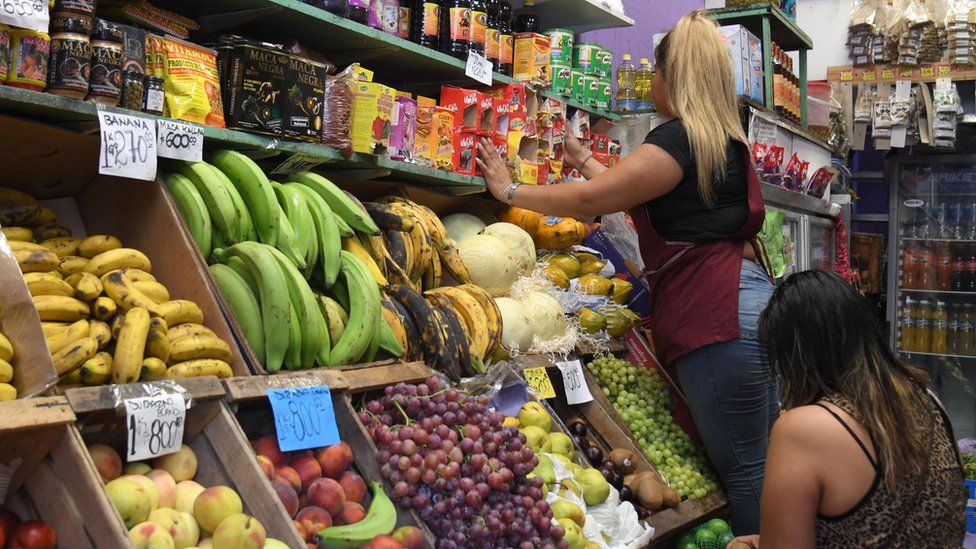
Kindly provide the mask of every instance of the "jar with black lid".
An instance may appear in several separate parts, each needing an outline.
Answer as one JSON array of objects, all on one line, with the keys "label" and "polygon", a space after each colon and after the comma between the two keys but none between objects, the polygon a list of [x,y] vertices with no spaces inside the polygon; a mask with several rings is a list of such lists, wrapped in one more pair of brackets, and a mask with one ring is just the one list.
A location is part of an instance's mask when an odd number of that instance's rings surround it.
[{"label": "jar with black lid", "polygon": [[96,0],[56,0],[52,13],[71,13],[88,17],[93,19],[95,12],[96,4]]},{"label": "jar with black lid", "polygon": [[93,18],[87,15],[79,14],[72,12],[55,12],[51,18],[51,32],[55,34],[62,33],[83,34],[87,36],[91,34],[93,29]]},{"label": "jar with black lid", "polygon": [[144,103],[144,75],[139,71],[130,69],[122,72],[122,91],[119,106],[128,109],[142,112]]},{"label": "jar with black lid", "polygon": [[164,84],[164,79],[160,77],[149,75],[144,76],[144,89],[143,110],[148,113],[159,115],[163,115],[163,110],[165,97]]},{"label": "jar with black lid", "polygon": [[124,59],[123,40],[123,31],[114,23],[101,19],[96,19],[91,39],[92,55],[90,83],[88,99],[105,104],[117,105],[121,94],[121,71]]},{"label": "jar with black lid", "polygon": [[73,97],[77,99],[84,98],[89,89],[90,66],[92,50],[88,35],[83,34],[62,32],[52,35],[48,65],[47,92],[52,94]]}]

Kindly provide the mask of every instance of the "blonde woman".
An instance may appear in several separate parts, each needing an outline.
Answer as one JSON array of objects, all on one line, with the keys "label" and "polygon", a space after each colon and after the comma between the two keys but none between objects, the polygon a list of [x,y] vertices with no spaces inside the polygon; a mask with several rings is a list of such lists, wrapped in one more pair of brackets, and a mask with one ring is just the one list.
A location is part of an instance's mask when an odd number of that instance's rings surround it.
[{"label": "blonde woman", "polygon": [[714,23],[699,11],[683,17],[657,48],[653,98],[658,112],[672,119],[652,131],[641,146],[609,170],[594,160],[573,136],[567,136],[565,160],[590,180],[585,183],[542,186],[512,184],[506,166],[487,142],[479,144],[479,163],[492,194],[503,202],[551,215],[587,217],[627,210],[636,224],[651,294],[653,336],[660,360],[676,371],[708,453],[724,485],[731,506],[734,531],[739,535],[758,533],[758,513],[768,435],[778,409],[776,384],[756,337],[758,317],[774,289],[760,262],[755,236],[764,220],[764,205],[739,118],[731,59]]}]

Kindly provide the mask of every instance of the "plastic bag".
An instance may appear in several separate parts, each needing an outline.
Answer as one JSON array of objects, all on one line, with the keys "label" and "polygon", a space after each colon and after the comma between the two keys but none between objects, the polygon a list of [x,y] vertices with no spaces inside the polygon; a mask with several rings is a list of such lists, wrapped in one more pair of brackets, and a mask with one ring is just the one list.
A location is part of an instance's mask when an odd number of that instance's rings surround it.
[{"label": "plastic bag", "polygon": [[167,116],[209,126],[221,128],[225,127],[225,122],[216,51],[172,37],[166,36],[157,43],[162,49],[162,68],[164,72],[165,107]]},{"label": "plastic bag", "polygon": [[359,69],[359,64],[352,64],[340,73],[327,79],[324,88],[323,122],[322,143],[341,152],[347,159],[352,153],[352,141],[350,135],[350,126],[352,118],[353,96],[352,84],[354,80],[354,75]]},{"label": "plastic bag", "polygon": [[637,232],[628,221],[626,214],[622,212],[602,216],[601,221],[601,227],[603,231],[623,257],[634,264],[641,273],[645,268],[640,251]]},{"label": "plastic bag", "polygon": [[853,65],[857,67],[869,66],[873,64],[872,45],[873,37],[877,31],[876,21],[877,17],[878,5],[876,0],[854,0],[851,11],[847,43]]}]

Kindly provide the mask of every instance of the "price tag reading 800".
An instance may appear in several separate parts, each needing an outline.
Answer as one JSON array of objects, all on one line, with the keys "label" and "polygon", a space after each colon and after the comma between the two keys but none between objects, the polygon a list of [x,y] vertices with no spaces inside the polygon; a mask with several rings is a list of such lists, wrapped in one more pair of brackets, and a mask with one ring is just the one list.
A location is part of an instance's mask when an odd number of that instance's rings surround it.
[{"label": "price tag reading 800", "polygon": [[157,166],[156,151],[156,124],[150,119],[102,110],[99,110],[100,134],[99,174],[110,175],[151,181],[155,179]]},{"label": "price tag reading 800", "polygon": [[328,386],[318,386],[274,389],[269,389],[267,393],[275,419],[276,429],[279,446],[282,451],[295,451],[332,445],[340,442],[330,391]]},{"label": "price tag reading 800", "polygon": [[186,409],[183,396],[178,394],[164,394],[155,396],[125,399],[128,450],[127,461],[136,461],[173,453],[181,448],[185,424]]},{"label": "price tag reading 800", "polygon": [[0,0],[0,23],[4,23],[12,26],[34,30],[40,32],[47,32],[49,25],[49,5],[47,0]]},{"label": "price tag reading 800", "polygon": [[182,121],[162,119],[157,119],[158,149],[158,157],[197,162],[202,160],[204,129],[200,126]]}]

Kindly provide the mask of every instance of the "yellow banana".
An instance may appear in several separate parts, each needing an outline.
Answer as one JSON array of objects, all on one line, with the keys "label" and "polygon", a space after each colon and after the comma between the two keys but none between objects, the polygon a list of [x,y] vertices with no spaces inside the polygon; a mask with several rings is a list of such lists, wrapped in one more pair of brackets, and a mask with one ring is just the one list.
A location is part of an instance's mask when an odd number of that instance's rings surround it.
[{"label": "yellow banana", "polygon": [[70,374],[79,368],[84,362],[93,357],[98,351],[98,342],[96,338],[90,337],[86,337],[73,343],[57,352],[52,355],[52,360],[59,377]]},{"label": "yellow banana", "polygon": [[377,265],[370,253],[366,250],[355,236],[342,239],[342,249],[353,254],[365,263],[368,268],[370,273],[379,287],[387,287],[388,281]]},{"label": "yellow banana", "polygon": [[146,355],[160,360],[166,363],[170,361],[171,351],[171,344],[164,333],[150,329],[147,340],[146,349]]},{"label": "yellow banana", "polygon": [[129,383],[137,381],[140,375],[149,331],[150,317],[149,313],[145,308],[135,307],[126,312],[117,340],[114,354],[113,367],[113,383]]},{"label": "yellow banana", "polygon": [[24,274],[24,279],[32,296],[50,295],[55,296],[74,297],[74,288],[59,277],[46,272],[31,272]]},{"label": "yellow banana", "polygon": [[74,237],[66,236],[68,237],[58,237],[45,240],[40,243],[43,246],[49,249],[60,257],[67,256],[77,255],[81,239]]},{"label": "yellow banana", "polygon": [[11,364],[6,360],[0,359],[0,383],[6,383],[12,380],[13,376],[13,368]]},{"label": "yellow banana", "polygon": [[99,343],[99,349],[101,350],[108,346],[112,339],[112,334],[110,326],[106,323],[98,320],[89,320],[90,329],[89,333],[90,337],[95,337]]},{"label": "yellow banana", "polygon": [[388,254],[383,238],[382,234],[370,235],[361,234],[357,236],[359,242],[368,253],[377,266],[379,271],[385,276],[387,275],[385,258]]},{"label": "yellow banana", "polygon": [[0,401],[7,401],[16,400],[17,396],[17,390],[12,385],[5,383],[0,383]]},{"label": "yellow banana", "polygon": [[61,257],[57,269],[62,276],[67,277],[73,274],[83,271],[89,262],[87,258],[76,256],[67,256]]},{"label": "yellow banana", "polygon": [[42,329],[45,338],[49,337],[63,330],[72,324],[71,323],[61,322],[41,322]]},{"label": "yellow banana", "polygon": [[51,251],[47,248],[38,243],[27,241],[19,241],[15,240],[13,241],[9,241],[8,244],[12,251]]},{"label": "yellow banana", "polygon": [[73,370],[67,374],[59,378],[57,385],[60,387],[67,387],[81,385],[80,367]]},{"label": "yellow banana", "polygon": [[34,229],[35,240],[40,241],[48,240],[53,238],[62,237],[67,237],[71,236],[71,231],[65,227],[59,226],[55,223],[50,224],[45,224]]},{"label": "yellow banana", "polygon": [[182,338],[195,335],[202,336],[208,336],[218,338],[217,334],[202,324],[196,323],[184,323],[171,327],[167,332],[167,338],[172,343]]},{"label": "yellow banana", "polygon": [[25,241],[29,242],[33,240],[33,232],[31,229],[22,227],[5,227],[1,229],[7,241]]},{"label": "yellow banana", "polygon": [[167,288],[157,281],[140,281],[131,283],[133,287],[144,294],[150,299],[156,303],[162,303],[170,300],[170,294]]},{"label": "yellow banana", "polygon": [[104,322],[108,322],[114,318],[118,310],[116,303],[110,297],[104,296],[100,296],[93,301],[92,308],[93,314],[95,318]]},{"label": "yellow banana", "polygon": [[117,237],[107,235],[94,235],[86,238],[80,242],[78,247],[79,255],[90,259],[105,252],[120,248],[123,246]]},{"label": "yellow banana", "polygon": [[198,360],[192,360],[175,364],[168,369],[166,375],[167,379],[181,379],[193,377],[209,376],[212,375],[222,379],[231,377],[233,373],[229,364],[221,360],[209,359],[202,359]]},{"label": "yellow banana", "polygon": [[78,321],[50,335],[45,337],[49,350],[52,355],[60,351],[71,344],[83,338],[90,337],[90,325],[88,320],[78,320]]},{"label": "yellow banana", "polygon": [[[48,272],[56,270],[59,264],[57,255],[45,248],[41,250],[15,250],[13,253],[22,273],[41,272]],[[16,243],[16,241],[10,243]]]},{"label": "yellow banana", "polygon": [[173,300],[158,304],[159,315],[166,320],[168,326],[175,326],[181,324],[188,323],[203,324],[204,319],[202,311],[196,303],[188,300]]},{"label": "yellow banana", "polygon": [[57,223],[57,218],[55,213],[49,208],[41,205],[34,216],[23,223],[27,226],[34,228]]},{"label": "yellow banana", "polygon": [[493,297],[485,290],[474,284],[465,284],[458,287],[476,299],[486,314],[487,320],[485,327],[488,332],[489,342],[489,352],[486,352],[484,356],[489,357],[500,347],[502,335],[502,323],[501,314]]},{"label": "yellow banana", "polygon": [[489,322],[488,315],[477,299],[462,289],[457,287],[446,286],[430,290],[424,293],[437,293],[445,295],[450,301],[452,307],[457,311],[464,322],[475,347],[482,357],[487,356],[491,344],[489,330]]},{"label": "yellow banana", "polygon": [[176,363],[199,359],[217,359],[229,363],[233,358],[228,344],[219,338],[207,336],[189,336],[174,341],[170,346],[169,362]]},{"label": "yellow banana", "polygon": [[116,302],[121,309],[126,311],[135,307],[145,308],[152,315],[160,315],[159,307],[156,302],[135,287],[131,280],[127,278],[124,270],[114,270],[106,275],[103,279],[103,284],[106,294]]},{"label": "yellow banana", "polygon": [[161,359],[153,357],[148,357],[143,360],[141,367],[139,381],[152,381],[166,378],[167,370],[166,364]]},{"label": "yellow banana", "polygon": [[118,269],[127,268],[136,268],[151,273],[152,269],[151,263],[147,257],[141,251],[130,248],[116,248],[99,254],[90,259],[84,270],[100,277],[105,274]]},{"label": "yellow banana", "polygon": [[438,253],[432,253],[430,266],[423,276],[423,286],[427,289],[440,287],[442,278],[442,266],[441,259]]},{"label": "yellow banana", "polygon": [[165,336],[168,332],[168,325],[165,319],[158,317],[153,317],[150,322],[150,330],[160,332]]},{"label": "yellow banana", "polygon": [[7,337],[4,334],[0,333],[0,360],[11,361],[14,355],[14,351],[11,343]]},{"label": "yellow banana", "polygon": [[[133,282],[156,281],[156,278],[150,273],[140,269],[134,268],[125,268],[124,271],[127,278]],[[103,284],[105,279],[109,273],[101,276]]]},{"label": "yellow banana", "polygon": [[82,383],[89,386],[93,386],[105,384],[111,379],[113,359],[111,354],[104,352],[98,352],[95,356],[85,361],[79,370],[79,375]]},{"label": "yellow banana", "polygon": [[33,302],[42,321],[59,321],[72,322],[89,317],[90,309],[88,305],[72,297],[45,295],[32,297]]},{"label": "yellow banana", "polygon": [[91,273],[79,272],[69,276],[64,280],[74,288],[74,297],[85,302],[91,302],[101,295],[104,289],[103,285],[100,279]]},{"label": "yellow banana", "polygon": [[115,314],[110,325],[112,333],[112,337],[117,340],[123,324],[124,323],[125,313],[124,311],[120,311],[116,314]]}]

